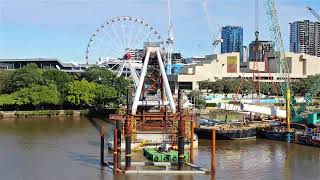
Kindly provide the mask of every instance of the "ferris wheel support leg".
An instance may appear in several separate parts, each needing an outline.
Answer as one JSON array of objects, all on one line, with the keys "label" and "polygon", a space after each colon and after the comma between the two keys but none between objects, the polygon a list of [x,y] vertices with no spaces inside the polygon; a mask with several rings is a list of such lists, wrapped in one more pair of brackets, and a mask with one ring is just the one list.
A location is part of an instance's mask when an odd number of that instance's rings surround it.
[{"label": "ferris wheel support leg", "polygon": [[145,77],[147,70],[148,63],[149,61],[150,53],[150,49],[147,49],[146,55],[142,70],[140,78],[136,91],[132,107],[132,115],[135,115],[137,110],[138,105],[141,93],[144,82]]},{"label": "ferris wheel support leg", "polygon": [[126,62],[124,62],[120,68],[120,70],[118,74],[117,73],[117,77],[120,77],[122,75]]},{"label": "ferris wheel support leg", "polygon": [[171,109],[172,113],[175,113],[176,111],[176,109],[172,94],[168,80],[165,70],[164,66],[159,49],[156,50],[158,62],[160,67],[160,71],[162,75],[163,82],[165,87],[165,92],[169,101],[169,102]]},{"label": "ferris wheel support leg", "polygon": [[137,73],[130,61],[128,61],[129,67],[130,67],[131,75],[133,78],[135,85],[136,89],[139,83],[139,79],[137,75]]}]

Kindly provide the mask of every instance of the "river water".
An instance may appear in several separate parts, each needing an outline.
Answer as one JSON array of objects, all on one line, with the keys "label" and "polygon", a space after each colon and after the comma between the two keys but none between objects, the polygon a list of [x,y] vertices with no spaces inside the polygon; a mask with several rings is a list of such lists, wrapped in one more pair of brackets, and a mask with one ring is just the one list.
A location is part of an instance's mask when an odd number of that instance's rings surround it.
[{"label": "river water", "polygon": [[[114,177],[111,170],[107,168],[100,168],[99,161],[99,126],[103,124],[105,126],[106,136],[112,134],[113,124],[98,119],[78,118],[69,117],[67,118],[42,118],[12,119],[0,120],[0,180],[60,180],[64,179],[71,180],[93,180],[112,179],[141,180],[150,179],[154,180],[161,179],[169,180],[196,179],[227,179],[225,180],[240,179],[252,180],[261,179],[282,179],[287,180],[294,179],[298,180],[305,179],[320,179],[320,148],[310,147],[282,142],[258,139],[241,141],[217,141],[217,172],[214,178],[206,175],[188,176],[163,176],[159,175],[145,176],[141,175],[133,176],[126,176]],[[199,144],[199,148],[196,152],[196,164],[210,169],[210,141],[200,140]],[[106,161],[112,161],[112,154],[106,151]],[[143,160],[140,155],[138,160]]]}]

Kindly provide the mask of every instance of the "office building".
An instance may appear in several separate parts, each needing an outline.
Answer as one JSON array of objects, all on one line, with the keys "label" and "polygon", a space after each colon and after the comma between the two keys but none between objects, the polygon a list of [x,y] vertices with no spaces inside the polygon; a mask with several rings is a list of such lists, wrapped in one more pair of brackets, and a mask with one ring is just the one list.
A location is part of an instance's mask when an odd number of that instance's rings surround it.
[{"label": "office building", "polygon": [[238,26],[226,26],[222,28],[221,35],[222,40],[223,40],[221,44],[221,53],[225,53],[238,52],[240,53],[240,62],[243,62],[243,28]]},{"label": "office building", "polygon": [[290,23],[290,52],[298,53],[302,53],[314,56],[316,56],[320,57],[320,22],[314,22],[307,20],[303,20],[305,21],[296,21],[292,23]]},{"label": "office building", "polygon": [[[232,53],[218,54],[214,56],[205,56],[208,58],[212,57],[212,59],[207,59],[201,63],[182,67],[179,72],[179,74],[171,75],[168,76],[169,83],[171,86],[173,92],[176,93],[178,89],[193,90],[199,89],[199,83],[203,81],[215,81],[219,79],[243,78],[251,80],[253,76],[252,72],[253,62],[247,62],[248,66],[244,67],[241,67],[240,59],[240,55],[237,51]],[[289,72],[291,80],[306,78],[311,75],[320,74],[320,57],[312,56],[304,54],[293,53],[291,52],[286,52],[286,59],[288,63]],[[256,74],[255,80],[263,82],[275,83],[284,82],[282,73],[278,73],[277,59],[273,58],[269,58],[268,61],[254,63],[259,67],[259,74],[260,75]],[[264,68],[268,66],[268,69]]]},{"label": "office building", "polygon": [[[261,41],[255,42],[257,41],[252,41],[249,46],[249,61],[253,61],[262,62],[266,60],[268,58],[274,58],[274,49],[272,41]],[[256,42],[258,47],[257,53],[255,50]]]}]

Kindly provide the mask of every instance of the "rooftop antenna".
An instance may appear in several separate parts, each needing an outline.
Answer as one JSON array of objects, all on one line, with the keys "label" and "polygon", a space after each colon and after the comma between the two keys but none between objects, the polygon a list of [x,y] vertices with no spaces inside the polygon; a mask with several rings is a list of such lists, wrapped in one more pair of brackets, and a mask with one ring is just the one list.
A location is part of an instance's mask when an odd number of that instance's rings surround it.
[{"label": "rooftop antenna", "polygon": [[173,48],[174,39],[173,28],[171,16],[171,0],[166,1],[168,2],[168,38],[166,42],[167,44],[167,74],[170,75],[171,73],[172,54]]}]

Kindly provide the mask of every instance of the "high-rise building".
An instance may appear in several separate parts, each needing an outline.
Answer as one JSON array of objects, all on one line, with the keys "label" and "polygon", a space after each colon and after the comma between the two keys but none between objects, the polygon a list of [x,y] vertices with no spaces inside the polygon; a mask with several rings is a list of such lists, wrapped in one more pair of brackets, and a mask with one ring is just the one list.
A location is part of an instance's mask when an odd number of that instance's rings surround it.
[{"label": "high-rise building", "polygon": [[172,53],[172,64],[179,64],[183,63],[183,58],[181,53]]},{"label": "high-rise building", "polygon": [[[274,51],[273,45],[272,41],[261,41],[255,42],[257,41],[252,41],[249,46],[249,61],[254,61],[261,62],[265,61],[266,58],[272,58],[275,56]],[[258,52],[255,52],[255,48],[257,42],[258,44]]]},{"label": "high-rise building", "polygon": [[314,22],[307,20],[303,20],[305,21],[296,21],[292,23],[290,23],[290,52],[300,53],[304,53],[306,54],[320,57],[320,22]]},{"label": "high-rise building", "polygon": [[238,26],[226,26],[222,28],[221,35],[222,40],[223,40],[221,44],[221,53],[240,52],[240,62],[243,62],[243,28]]}]

